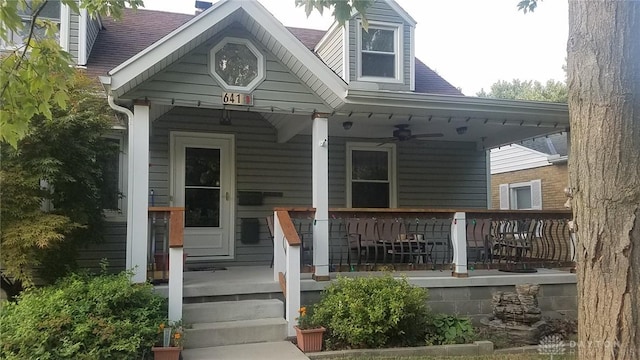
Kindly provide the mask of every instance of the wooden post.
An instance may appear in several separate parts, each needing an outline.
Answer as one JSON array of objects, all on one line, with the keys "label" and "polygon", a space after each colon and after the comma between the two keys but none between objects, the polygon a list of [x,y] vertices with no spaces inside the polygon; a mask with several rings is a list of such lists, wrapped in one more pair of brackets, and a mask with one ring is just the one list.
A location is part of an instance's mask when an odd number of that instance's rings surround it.
[{"label": "wooden post", "polygon": [[134,274],[132,280],[136,283],[142,283],[146,281],[147,267],[148,214],[148,198],[149,188],[148,184],[149,154],[149,105],[145,103],[141,105],[136,103],[134,107],[134,115],[128,130],[128,166],[127,219],[127,267],[132,269]]},{"label": "wooden post", "polygon": [[312,128],[312,178],[313,206],[316,210],[315,213],[313,231],[313,259],[314,271],[313,278],[317,281],[329,281],[329,241],[328,196],[328,114],[314,114]]},{"label": "wooden post", "polygon": [[467,264],[467,250],[466,227],[466,213],[462,212],[456,212],[453,217],[451,228],[451,237],[453,248],[453,264],[454,268],[452,274],[453,277],[460,277],[458,278],[468,277]]}]

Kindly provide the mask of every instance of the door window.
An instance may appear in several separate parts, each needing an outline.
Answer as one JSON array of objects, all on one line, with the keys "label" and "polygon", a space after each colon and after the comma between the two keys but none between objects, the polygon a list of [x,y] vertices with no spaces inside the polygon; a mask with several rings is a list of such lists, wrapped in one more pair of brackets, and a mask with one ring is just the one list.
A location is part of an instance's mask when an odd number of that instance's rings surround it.
[{"label": "door window", "polygon": [[220,150],[207,148],[194,148],[186,147],[185,152],[185,227],[220,227],[220,191],[221,187],[220,178]]}]

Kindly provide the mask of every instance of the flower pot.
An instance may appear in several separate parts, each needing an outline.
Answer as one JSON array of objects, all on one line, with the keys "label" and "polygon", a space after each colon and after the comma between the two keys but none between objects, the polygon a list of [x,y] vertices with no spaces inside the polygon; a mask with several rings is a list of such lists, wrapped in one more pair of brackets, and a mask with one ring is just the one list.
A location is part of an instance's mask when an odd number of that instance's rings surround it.
[{"label": "flower pot", "polygon": [[323,333],[327,330],[323,327],[308,329],[301,329],[297,326],[294,327],[296,331],[297,341],[297,346],[304,352],[319,352],[322,347]]},{"label": "flower pot", "polygon": [[182,347],[151,347],[154,354],[154,360],[179,360],[180,354]]}]

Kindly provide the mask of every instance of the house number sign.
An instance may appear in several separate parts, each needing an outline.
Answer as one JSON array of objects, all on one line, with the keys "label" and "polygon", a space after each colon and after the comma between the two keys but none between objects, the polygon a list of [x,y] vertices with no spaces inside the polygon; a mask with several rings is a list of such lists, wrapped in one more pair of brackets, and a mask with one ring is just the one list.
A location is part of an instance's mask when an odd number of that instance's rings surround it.
[{"label": "house number sign", "polygon": [[253,106],[253,96],[250,94],[236,93],[226,92],[222,94],[222,103],[225,105],[234,105],[249,106]]}]

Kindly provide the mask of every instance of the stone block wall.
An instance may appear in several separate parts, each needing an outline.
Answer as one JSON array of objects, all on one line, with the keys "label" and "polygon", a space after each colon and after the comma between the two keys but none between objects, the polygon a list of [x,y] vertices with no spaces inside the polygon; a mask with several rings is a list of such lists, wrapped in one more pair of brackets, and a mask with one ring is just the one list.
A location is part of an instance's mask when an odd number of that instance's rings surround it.
[{"label": "stone block wall", "polygon": [[[452,287],[428,288],[429,294],[428,304],[433,312],[461,315],[470,317],[475,325],[479,324],[480,319],[492,316],[491,300],[493,292],[502,291],[515,292],[515,286],[473,286],[471,287]],[[539,306],[542,311],[543,317],[577,319],[577,292],[575,282],[565,284],[542,284],[538,297]],[[301,295],[301,304],[314,304],[320,300],[320,291],[304,291]]]},{"label": "stone block wall", "polygon": [[565,209],[563,206],[567,199],[564,193],[564,188],[568,186],[568,169],[567,164],[560,164],[528,169],[491,175],[491,196],[493,209],[499,209],[499,185],[523,182],[540,179],[542,188],[542,203],[543,209]]}]

